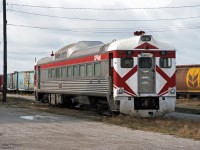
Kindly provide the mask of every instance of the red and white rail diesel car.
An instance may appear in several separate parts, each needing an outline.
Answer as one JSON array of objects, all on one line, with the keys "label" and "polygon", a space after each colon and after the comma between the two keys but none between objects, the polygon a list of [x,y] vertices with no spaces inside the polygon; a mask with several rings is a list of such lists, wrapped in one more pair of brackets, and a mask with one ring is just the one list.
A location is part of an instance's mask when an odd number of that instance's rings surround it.
[{"label": "red and white rail diesel car", "polygon": [[50,57],[43,58],[38,61],[35,66],[35,95],[37,100],[46,99],[53,104],[64,104],[72,106],[81,105],[90,106],[99,109],[102,113],[107,111],[112,112],[119,112],[136,116],[148,117],[161,116],[169,112],[174,111],[176,99],[176,91],[175,72],[176,68],[175,63],[175,48],[169,44],[156,40],[150,35],[141,34],[130,38],[119,40],[106,44],[99,41],[82,41],[68,45],[58,51]]}]

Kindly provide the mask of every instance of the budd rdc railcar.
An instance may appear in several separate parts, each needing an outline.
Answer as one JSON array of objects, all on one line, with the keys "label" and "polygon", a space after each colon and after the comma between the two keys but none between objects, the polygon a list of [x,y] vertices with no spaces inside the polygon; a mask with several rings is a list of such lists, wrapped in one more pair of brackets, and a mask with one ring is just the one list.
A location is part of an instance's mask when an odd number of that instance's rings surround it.
[{"label": "budd rdc railcar", "polygon": [[38,61],[35,66],[35,96],[38,101],[44,99],[53,104],[63,104],[71,106],[89,106],[97,109],[104,113],[119,112],[136,116],[147,117],[161,116],[169,112],[174,111],[175,107],[176,97],[175,72],[176,68],[175,63],[175,48],[168,44],[154,39],[153,36],[144,34],[144,32],[135,32],[136,36],[129,38],[115,41],[105,44],[99,41],[82,41],[72,44],[66,46],[56,52],[50,57],[43,58]]}]

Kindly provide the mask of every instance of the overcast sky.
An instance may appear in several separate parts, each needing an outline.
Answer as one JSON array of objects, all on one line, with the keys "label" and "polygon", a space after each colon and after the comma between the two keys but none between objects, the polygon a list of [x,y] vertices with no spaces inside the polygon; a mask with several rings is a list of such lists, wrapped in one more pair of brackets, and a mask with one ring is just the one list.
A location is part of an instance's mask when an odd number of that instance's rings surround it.
[{"label": "overcast sky", "polygon": [[[151,34],[155,38],[173,44],[177,51],[177,65],[192,64],[200,64],[200,1],[196,0],[7,0],[7,20],[8,24],[7,28],[8,52],[8,73],[15,71],[33,70],[34,66],[35,58],[40,59],[40,58],[50,56],[51,51],[55,51],[73,42],[90,40],[99,41],[106,43],[116,39],[116,40],[126,38],[133,36],[133,32],[137,30],[144,30],[147,34]],[[1,34],[0,39],[0,74],[3,73],[3,18],[2,8],[1,6],[0,29]]]}]

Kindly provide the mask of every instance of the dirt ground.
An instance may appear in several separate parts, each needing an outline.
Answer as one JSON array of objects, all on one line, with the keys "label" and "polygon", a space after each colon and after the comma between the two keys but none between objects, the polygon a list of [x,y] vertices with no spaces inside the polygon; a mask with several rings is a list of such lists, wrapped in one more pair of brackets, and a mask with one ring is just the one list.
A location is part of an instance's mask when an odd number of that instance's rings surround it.
[{"label": "dirt ground", "polygon": [[29,110],[28,109],[4,107],[0,106],[0,149],[26,149],[35,150],[42,149],[42,150],[46,149],[67,150],[65,149],[74,150],[78,149],[83,150],[93,149],[101,150],[134,149],[141,149],[145,150],[149,149],[158,150],[163,149],[184,150],[198,150],[200,146],[200,141],[195,141],[190,139],[178,138],[173,136],[150,132],[136,130],[132,130],[127,128],[108,124],[96,121],[92,121],[87,119],[70,116],[57,115],[48,113]]},{"label": "dirt ground", "polygon": [[[77,110],[53,107],[46,104],[39,103],[41,102],[22,100],[20,96],[21,101],[19,98],[10,99],[6,104],[0,104],[0,149],[31,149],[35,150],[42,149],[68,149],[72,150],[83,149],[95,149],[100,150],[106,149],[110,150],[117,149],[138,149],[147,150],[151,149],[154,150],[167,149],[181,150],[186,149],[197,150],[200,146],[200,141],[196,140],[188,139],[170,135],[166,135],[142,130],[147,130],[142,128],[135,128],[135,127],[141,127],[141,123],[144,121],[145,122],[149,121],[149,125],[151,128],[156,125],[155,130],[161,130],[166,122],[162,123],[163,119],[151,120],[140,119],[132,120],[131,124],[135,125],[134,129],[114,125],[109,123],[110,120],[114,120],[116,124],[116,119],[117,119],[125,123],[127,117],[117,117],[111,118],[100,116],[95,112],[83,110]],[[140,122],[139,126],[137,126],[137,120]],[[200,134],[198,131],[194,134]],[[156,122],[156,124],[152,124],[152,122]],[[185,132],[185,128],[183,128],[183,132]],[[107,121],[101,121],[103,120],[109,120]],[[199,126],[198,122],[196,125]],[[175,132],[174,129],[171,131]],[[169,126],[175,125],[173,124]]]}]

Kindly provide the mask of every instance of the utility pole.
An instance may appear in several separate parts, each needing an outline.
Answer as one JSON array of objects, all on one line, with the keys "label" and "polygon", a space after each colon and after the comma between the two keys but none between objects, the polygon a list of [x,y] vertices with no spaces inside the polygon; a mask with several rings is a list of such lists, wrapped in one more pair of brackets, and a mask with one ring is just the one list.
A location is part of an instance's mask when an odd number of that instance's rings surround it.
[{"label": "utility pole", "polygon": [[4,47],[4,53],[3,57],[4,61],[4,65],[3,69],[4,75],[3,92],[3,102],[6,102],[7,96],[6,98],[7,90],[7,30],[6,26],[7,27],[6,12],[6,0],[3,0],[3,37],[4,45],[3,43]]}]

